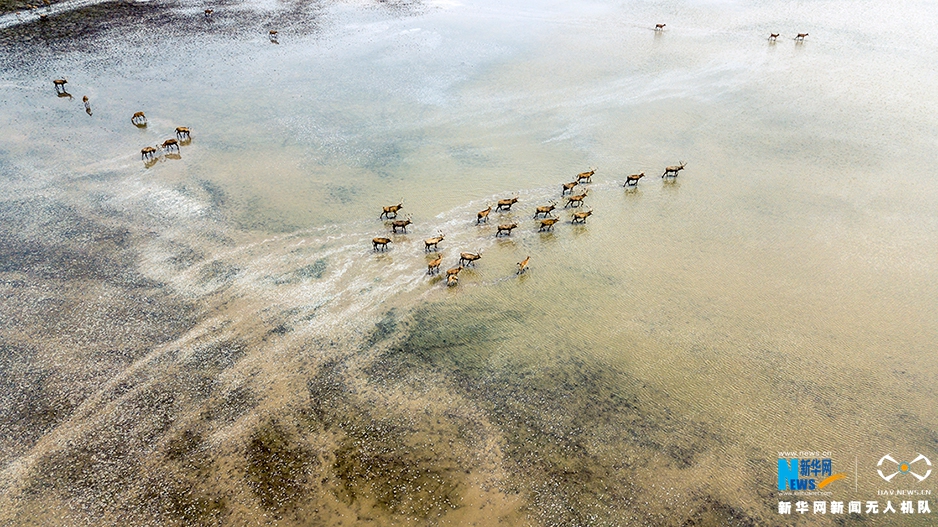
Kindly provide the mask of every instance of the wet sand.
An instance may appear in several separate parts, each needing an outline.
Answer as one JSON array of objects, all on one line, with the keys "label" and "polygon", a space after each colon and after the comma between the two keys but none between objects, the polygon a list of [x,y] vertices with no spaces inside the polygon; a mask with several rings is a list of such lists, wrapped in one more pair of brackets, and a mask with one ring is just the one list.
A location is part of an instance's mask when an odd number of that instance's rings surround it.
[{"label": "wet sand", "polygon": [[[813,106],[792,89],[765,104],[756,88],[726,88],[745,68],[711,65],[689,73],[693,47],[672,45],[676,35],[634,31],[643,47],[611,45],[607,26],[554,14],[564,24],[597,30],[586,55],[648,53],[636,70],[673,58],[672,79],[631,80],[624,92],[653,94],[635,106],[605,106],[623,86],[600,81],[621,67],[600,60],[585,85],[578,79],[581,49],[556,40],[556,56],[530,52],[528,24],[553,15],[549,10],[489,6],[481,13],[517,24],[519,33],[459,56],[428,31],[400,25],[440,6],[381,2],[338,6],[298,3],[273,7],[223,3],[208,22],[197,5],[113,3],[77,10],[49,22],[4,29],[0,41],[11,44],[2,127],[9,143],[0,154],[0,395],[0,524],[32,525],[788,525],[774,510],[777,450],[832,448],[839,464],[851,456],[876,457],[884,447],[905,451],[938,446],[933,409],[935,320],[932,179],[901,187],[886,165],[904,174],[935,155],[920,147],[927,133],[869,150],[879,133],[859,127],[856,143],[835,135],[841,121]],[[554,233],[539,233],[530,221],[531,207],[557,198],[559,183],[597,159],[602,162],[587,203],[597,211],[585,226],[571,225],[567,209]],[[484,257],[453,289],[426,275],[422,242],[439,228],[448,233],[442,249],[449,266],[460,250],[482,250]],[[185,119],[195,137],[177,156],[143,164],[136,149],[163,138]],[[375,206],[403,195],[417,222],[409,235],[390,235]],[[66,65],[78,72],[70,82],[90,92],[96,120],[47,85]],[[678,180],[660,181],[662,147],[696,154]],[[516,191],[524,206],[476,227],[475,212]],[[620,188],[626,165],[650,174],[634,192]],[[146,102],[149,128],[133,129],[126,114]],[[513,220],[523,224],[511,237],[495,239],[493,225]],[[371,252],[370,239],[380,233],[395,240],[386,253]],[[452,54],[471,63],[426,77]],[[619,129],[602,120],[607,114],[643,124]],[[360,78],[341,78],[347,59],[367,73]],[[383,90],[404,92],[407,103],[385,104]],[[533,254],[531,271],[516,277],[514,263]],[[159,57],[179,59],[181,85]],[[265,42],[269,27],[280,28],[283,44]],[[847,158],[852,161],[848,185],[837,179]],[[929,130],[927,115],[899,116]],[[815,124],[787,105],[817,112]],[[154,40],[140,19],[166,32]],[[766,66],[776,83],[789,71]],[[477,39],[475,22],[456,28]],[[846,516],[839,524],[869,523],[867,518]],[[797,47],[789,60],[808,62]],[[430,57],[415,65],[399,57]],[[876,491],[868,478],[859,491]]]}]

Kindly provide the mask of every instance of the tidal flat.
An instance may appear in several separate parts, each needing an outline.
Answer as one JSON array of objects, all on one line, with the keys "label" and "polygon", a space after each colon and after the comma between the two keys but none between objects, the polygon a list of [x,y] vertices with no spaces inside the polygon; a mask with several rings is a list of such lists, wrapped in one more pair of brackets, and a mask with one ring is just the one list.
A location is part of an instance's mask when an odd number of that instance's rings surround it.
[{"label": "tidal flat", "polygon": [[[934,6],[844,2],[652,2],[224,1],[215,3],[153,2],[55,3],[49,10],[0,16],[0,525],[674,525],[931,525],[930,515],[779,514],[778,459],[782,452],[822,452],[846,478],[832,483],[825,500],[884,500],[876,463],[884,455],[937,458],[938,314],[938,100],[934,95]],[[450,288],[426,264],[442,254],[444,270],[456,267],[461,251],[482,254]],[[583,207],[569,206],[560,186],[593,167]],[[393,233],[381,209],[398,202],[409,229]],[[533,211],[554,201],[558,223],[541,232]],[[477,212],[513,196],[519,202],[479,223]],[[172,152],[158,148],[183,125],[192,135]],[[901,485],[935,493],[935,477]],[[663,167],[687,162],[677,177],[662,178]],[[646,173],[635,188],[622,187],[628,174]],[[442,234],[437,251],[426,251],[424,240]],[[508,236],[496,236],[498,224],[519,224]],[[373,237],[389,237],[387,250],[374,250]],[[146,127],[130,123],[138,110],[147,114]],[[593,211],[582,225],[571,214]],[[68,79],[60,94],[52,80]]]}]

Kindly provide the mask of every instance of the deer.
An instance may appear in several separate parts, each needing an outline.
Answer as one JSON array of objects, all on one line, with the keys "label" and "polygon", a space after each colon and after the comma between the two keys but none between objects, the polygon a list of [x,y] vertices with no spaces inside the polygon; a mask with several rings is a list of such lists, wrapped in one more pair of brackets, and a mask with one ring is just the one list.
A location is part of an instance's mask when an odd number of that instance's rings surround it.
[{"label": "deer", "polygon": [[504,232],[508,233],[506,235],[510,236],[513,229],[518,227],[518,223],[512,223],[510,224],[503,224],[498,226],[495,237],[499,236]]},{"label": "deer", "polygon": [[583,202],[583,200],[588,196],[589,188],[584,193],[579,195],[569,196],[567,203],[564,207],[570,206],[575,203],[576,204],[571,206],[575,207],[579,207]]},{"label": "deer", "polygon": [[481,250],[476,253],[470,253],[466,252],[460,253],[460,258],[459,262],[461,268],[464,262],[468,265],[474,265],[474,262],[482,257]]},{"label": "deer", "polygon": [[66,85],[68,81],[65,78],[53,80],[54,85],[56,89],[57,93],[62,93],[62,94],[66,93],[65,83]]},{"label": "deer", "polygon": [[509,199],[498,200],[496,210],[496,212],[503,210],[510,210],[513,204],[518,202],[518,197],[516,196]]},{"label": "deer", "polygon": [[779,34],[777,33],[771,33],[769,37],[768,38],[769,41],[774,42],[776,41],[779,36]]},{"label": "deer", "polygon": [[633,174],[628,176],[623,186],[626,187],[632,187],[636,186],[641,178],[645,176],[644,172],[637,174]]},{"label": "deer", "polygon": [[406,226],[412,224],[412,222],[409,215],[406,219],[402,220],[392,220],[392,232],[396,234],[398,228],[402,229],[406,235]]},{"label": "deer", "polygon": [[561,220],[558,218],[548,218],[540,220],[540,226],[537,232],[551,231],[555,223],[559,222]]},{"label": "deer", "polygon": [[803,42],[805,37],[808,36],[808,33],[798,33],[794,40]]},{"label": "deer", "polygon": [[379,246],[381,247],[382,251],[387,248],[387,244],[393,242],[389,238],[377,237],[373,239],[374,252],[378,250]]},{"label": "deer", "polygon": [[457,285],[458,281],[458,273],[464,268],[461,263],[459,266],[446,270],[446,276],[447,286],[453,286]]},{"label": "deer", "polygon": [[667,166],[664,171],[661,177],[677,177],[678,173],[685,168],[686,162],[681,161],[681,164],[676,166]]},{"label": "deer", "polygon": [[90,116],[92,115],[92,112],[90,104],[89,99],[87,96],[83,96],[82,100],[85,108],[86,113]]},{"label": "deer", "polygon": [[546,206],[542,206],[536,207],[536,211],[533,219],[537,219],[540,214],[544,214],[545,218],[551,216],[551,212],[556,208],[556,202],[552,201]]},{"label": "deer", "polygon": [[563,183],[562,186],[562,192],[561,197],[563,197],[565,193],[569,192],[572,194],[573,191],[578,184],[578,181],[572,181],[574,182],[567,183]]},{"label": "deer", "polygon": [[516,273],[518,275],[525,273],[527,271],[529,262],[530,260],[530,256],[527,256],[525,259],[520,262],[517,263],[518,267],[518,269]]},{"label": "deer", "polygon": [[591,170],[587,172],[579,173],[576,177],[576,183],[578,184],[582,181],[591,182],[591,177],[595,172],[595,168],[591,168]]},{"label": "deer", "polygon": [[188,127],[184,127],[180,126],[175,128],[176,137],[181,141],[187,141],[191,139],[190,133],[190,129]]},{"label": "deer", "polygon": [[211,9],[205,9],[204,12],[205,17],[210,17],[213,13],[214,11]]},{"label": "deer", "polygon": [[488,217],[492,209],[491,204],[487,209],[477,212],[477,225],[483,222],[487,223]]},{"label": "deer", "polygon": [[161,146],[165,151],[170,151],[174,149],[179,153],[179,144],[178,140],[174,138],[171,138],[164,141]]},{"label": "deer", "polygon": [[427,274],[432,275],[439,272],[440,267],[443,258],[441,254],[438,254],[436,259],[433,260],[428,263],[428,269]]},{"label": "deer", "polygon": [[151,158],[157,153],[157,149],[151,146],[146,146],[141,151],[141,158],[144,159]]},{"label": "deer", "polygon": [[435,250],[438,249],[438,244],[444,239],[445,235],[440,230],[438,236],[431,238],[425,239],[425,252],[429,252],[432,246]]},{"label": "deer", "polygon": [[142,128],[147,126],[147,119],[144,112],[140,111],[133,114],[131,121],[134,125]]},{"label": "deer", "polygon": [[383,207],[383,211],[379,218],[380,220],[383,216],[388,219],[392,219],[391,213],[395,219],[398,212],[403,206],[403,199],[402,197],[399,203],[400,204]]},{"label": "deer", "polygon": [[277,39],[278,31],[274,30],[270,30],[269,33],[269,40],[274,43],[277,43]]},{"label": "deer", "polygon": [[592,209],[585,212],[580,212],[574,213],[572,218],[571,223],[585,223],[587,218],[593,213]]},{"label": "deer", "polygon": [[655,25],[655,31],[659,31],[663,30],[666,25],[665,23],[659,23]]}]

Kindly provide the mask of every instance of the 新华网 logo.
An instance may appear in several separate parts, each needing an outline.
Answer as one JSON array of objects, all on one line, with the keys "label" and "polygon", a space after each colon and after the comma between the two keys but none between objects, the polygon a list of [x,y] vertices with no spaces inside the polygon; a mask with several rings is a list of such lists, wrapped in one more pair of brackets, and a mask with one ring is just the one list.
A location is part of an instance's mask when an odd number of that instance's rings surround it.
[{"label": "\u65b0\u534e\u7f51 logo", "polygon": [[828,458],[778,458],[778,491],[806,491],[822,489],[831,483],[845,477],[845,473],[833,473],[832,460]]},{"label": "\u65b0\u534e\u7f51 logo", "polygon": [[[899,474],[909,474],[913,476],[920,482],[929,477],[932,471],[930,459],[919,453],[918,456],[910,462],[900,462],[893,458],[890,453],[881,458],[877,464],[877,471],[880,477],[886,481],[889,482]],[[913,466],[917,463],[919,463],[918,468],[914,469],[920,471],[926,469],[923,475],[913,471]],[[889,474],[884,473],[884,467]],[[918,462],[924,461],[924,464]]]}]

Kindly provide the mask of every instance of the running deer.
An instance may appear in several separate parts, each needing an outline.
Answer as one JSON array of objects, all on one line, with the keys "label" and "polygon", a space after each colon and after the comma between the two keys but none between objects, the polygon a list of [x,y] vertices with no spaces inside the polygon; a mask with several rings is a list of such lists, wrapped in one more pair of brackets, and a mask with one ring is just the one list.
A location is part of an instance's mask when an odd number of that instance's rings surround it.
[{"label": "running deer", "polygon": [[439,235],[433,238],[425,239],[425,252],[429,252],[432,246],[434,250],[438,250],[438,243],[444,240],[445,235],[439,230]]},{"label": "running deer", "polygon": [[[403,206],[403,198],[401,198],[399,204],[390,206],[383,207],[383,211],[379,218],[380,219],[383,217],[390,219],[396,218],[398,212]],[[395,215],[392,218],[391,214]]]},{"label": "running deer", "polygon": [[278,31],[274,30],[270,30],[269,33],[269,40],[272,42],[276,43],[278,38],[277,35],[278,35]]},{"label": "running deer", "polygon": [[87,96],[83,96],[82,100],[83,100],[84,105],[86,113],[90,116],[92,115],[92,112],[90,104],[89,99]]},{"label": "running deer", "polygon": [[392,243],[390,239],[381,237],[373,238],[373,243],[374,249],[376,252],[380,246],[382,251],[386,249],[388,243]]},{"label": "running deer", "polygon": [[68,81],[65,78],[53,80],[54,85],[56,89],[57,93],[63,94],[67,92],[66,91],[65,85]]},{"label": "running deer", "polygon": [[187,141],[191,139],[190,133],[190,129],[187,127],[180,127],[175,128],[176,137],[181,141]]},{"label": "running deer", "polygon": [[142,159],[153,158],[157,151],[157,149],[151,146],[146,146],[141,151]]},{"label": "running deer", "polygon": [[572,218],[571,223],[585,223],[587,218],[592,214],[592,209],[585,212],[580,212],[574,213]]},{"label": "running deer", "polygon": [[525,273],[528,268],[528,265],[530,260],[530,256],[528,256],[522,261],[517,263],[518,267],[518,271],[515,273],[519,275]]},{"label": "running deer", "polygon": [[666,25],[665,23],[659,23],[655,25],[655,31],[659,31],[663,30]]},{"label": "running deer", "polygon": [[443,258],[441,254],[438,254],[437,258],[433,260],[428,263],[428,269],[427,274],[432,275],[439,272],[440,267]]},{"label": "running deer", "polygon": [[144,112],[140,111],[133,114],[131,121],[135,126],[142,127],[147,127],[147,119]]},{"label": "running deer", "polygon": [[518,202],[518,196],[508,199],[498,200],[496,210],[496,212],[503,210],[509,210],[510,212],[511,207],[514,203]]},{"label": "running deer", "polygon": [[477,212],[477,225],[483,222],[487,223],[488,217],[492,209],[491,204],[487,209]]},{"label": "running deer", "polygon": [[794,40],[803,42],[805,37],[808,36],[808,33],[798,33]]},{"label": "running deer", "polygon": [[595,172],[595,168],[591,168],[590,171],[577,174],[576,179],[576,183],[580,183],[582,181],[591,182],[591,177]]},{"label": "running deer", "polygon": [[678,173],[685,168],[686,162],[681,161],[681,164],[676,166],[667,166],[664,172],[661,177],[677,177]]},{"label": "running deer", "polygon": [[571,196],[567,197],[567,205],[566,203],[565,208],[568,206],[579,207],[583,202],[583,201],[587,196],[589,192],[588,188],[583,194]]},{"label": "running deer", "polygon": [[518,227],[518,223],[512,223],[510,224],[503,224],[498,226],[497,230],[496,237],[500,236],[503,232],[507,233],[506,235],[510,236],[513,229]]},{"label": "running deer", "polygon": [[628,176],[624,185],[624,187],[633,187],[638,184],[640,179],[646,175],[642,172],[638,174],[633,174]]},{"label": "running deer", "polygon": [[179,153],[179,144],[178,140],[174,138],[171,138],[164,141],[161,146],[164,150],[168,151],[175,150]]},{"label": "running deer", "polygon": [[551,201],[549,205],[536,207],[536,211],[533,219],[537,219],[540,214],[544,214],[545,218],[551,216],[551,212],[556,208],[556,202]]},{"label": "running deer", "polygon": [[779,34],[775,33],[771,33],[768,39],[770,41],[775,42],[779,36]]},{"label": "running deer", "polygon": [[446,276],[447,286],[453,286],[457,285],[458,281],[458,273],[464,268],[461,263],[459,266],[446,270]]},{"label": "running deer", "polygon": [[402,229],[405,234],[407,233],[407,225],[413,224],[409,215],[406,219],[402,220],[392,220],[392,232],[396,234],[398,228]]},{"label": "running deer", "polygon": [[540,226],[537,232],[547,231],[551,231],[555,223],[559,222],[561,220],[558,218],[548,218],[540,220]]},{"label": "running deer", "polygon": [[460,253],[460,258],[459,262],[461,268],[464,262],[468,265],[474,265],[474,262],[482,257],[481,250],[476,253],[470,253],[466,252]]},{"label": "running deer", "polygon": [[214,11],[211,9],[205,9],[204,12],[205,17],[210,17],[213,13]]},{"label": "running deer", "polygon": [[568,192],[572,193],[575,188],[578,184],[577,180],[572,182],[562,184],[562,192],[561,197],[562,197]]}]

